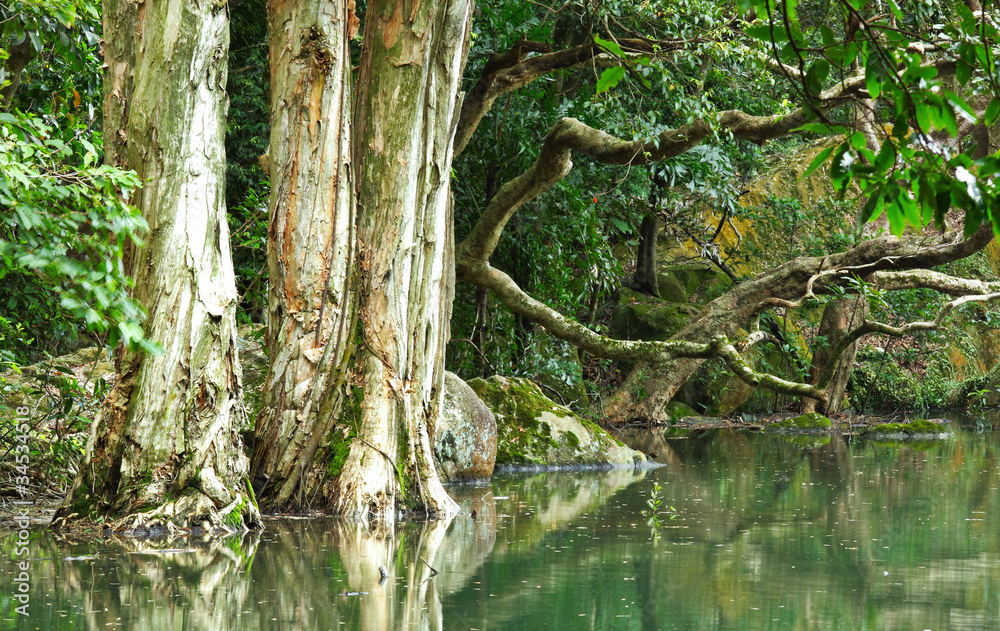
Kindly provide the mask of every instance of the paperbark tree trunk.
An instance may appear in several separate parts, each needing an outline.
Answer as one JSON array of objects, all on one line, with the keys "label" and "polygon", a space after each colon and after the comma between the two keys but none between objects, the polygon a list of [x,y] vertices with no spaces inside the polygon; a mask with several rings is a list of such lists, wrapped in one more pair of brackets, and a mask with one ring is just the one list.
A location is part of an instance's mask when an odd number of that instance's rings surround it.
[{"label": "paperbark tree trunk", "polygon": [[336,456],[336,449],[325,448],[332,432],[346,433],[341,417],[348,375],[355,309],[351,279],[354,250],[354,191],[350,172],[351,148],[350,61],[348,43],[356,24],[347,2],[318,1],[298,3],[273,0],[268,4],[268,34],[271,62],[271,141],[269,150],[272,188],[269,203],[269,312],[267,341],[271,360],[257,420],[251,461],[252,477],[261,501],[270,507],[304,506],[311,502],[326,503],[331,462]]},{"label": "paperbark tree trunk", "polygon": [[147,310],[146,337],[164,347],[161,355],[122,350],[117,365],[118,380],[93,425],[83,466],[54,520],[62,525],[76,518],[105,516],[117,520],[116,526],[127,530],[182,527],[224,531],[259,526],[259,516],[248,482],[248,462],[241,449],[240,422],[245,419],[235,333],[236,292],[224,203],[224,134],[228,102],[225,89],[228,48],[228,17],[225,4],[177,0],[140,4],[109,0],[104,5],[104,39],[110,43],[106,86],[108,162],[134,168],[145,183],[133,200],[151,227],[146,245],[134,252],[130,262],[137,300]]},{"label": "paperbark tree trunk", "polygon": [[444,361],[454,284],[452,210],[449,190],[454,136],[461,105],[459,88],[468,45],[472,6],[469,0],[400,1],[380,0],[368,4],[363,51],[356,91],[354,159],[357,183],[361,337],[358,353],[364,380],[358,432],[336,484],[335,511],[344,515],[388,522],[399,508],[419,512],[452,514],[458,509],[438,480],[431,455],[429,433],[437,417],[443,396]]}]

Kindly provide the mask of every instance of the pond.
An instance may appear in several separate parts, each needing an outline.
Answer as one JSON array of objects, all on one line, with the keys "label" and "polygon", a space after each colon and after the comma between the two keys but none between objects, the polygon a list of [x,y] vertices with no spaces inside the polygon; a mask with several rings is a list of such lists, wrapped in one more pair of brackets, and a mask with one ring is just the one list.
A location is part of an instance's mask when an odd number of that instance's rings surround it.
[{"label": "pond", "polygon": [[[448,522],[397,525],[392,531],[374,533],[328,520],[268,520],[265,532],[208,544],[182,539],[156,545],[124,541],[84,542],[58,539],[40,529],[29,541],[30,616],[15,614],[15,533],[1,533],[3,628],[44,629],[596,629],[948,629],[1000,629],[1000,436],[972,426],[941,442],[882,443],[841,436],[788,437],[724,430],[680,434],[640,432],[627,438],[656,454],[665,467],[644,471],[524,473],[496,475],[490,484],[450,487],[465,512]],[[659,497],[658,523],[649,524],[646,511]]]}]

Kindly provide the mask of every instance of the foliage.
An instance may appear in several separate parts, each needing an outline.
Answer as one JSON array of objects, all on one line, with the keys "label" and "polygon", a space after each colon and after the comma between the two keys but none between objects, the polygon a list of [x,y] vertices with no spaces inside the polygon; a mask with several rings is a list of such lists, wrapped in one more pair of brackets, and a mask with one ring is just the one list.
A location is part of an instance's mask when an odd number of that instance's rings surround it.
[{"label": "foliage", "polygon": [[[868,222],[886,213],[893,234],[900,234],[907,224],[920,228],[932,222],[941,227],[951,206],[965,210],[965,232],[970,235],[982,222],[990,222],[1000,235],[1000,209],[995,174],[1000,173],[1000,157],[988,156],[973,159],[976,142],[954,147],[945,138],[957,140],[967,133],[965,122],[992,125],[1000,114],[1000,78],[996,71],[995,46],[1000,34],[987,2],[978,16],[963,2],[936,0],[926,3],[887,1],[889,12],[883,13],[863,0],[841,0],[833,5],[834,14],[843,16],[843,30],[834,31],[836,21],[816,20],[807,5],[794,0],[742,0],[742,10],[754,9],[759,22],[747,28],[747,33],[767,43],[777,59],[792,69],[800,99],[814,111],[815,121],[802,127],[802,131],[844,135],[844,141],[819,153],[810,170],[828,161],[832,183],[844,195],[852,181],[858,184],[865,202],[860,219]],[[875,100],[880,125],[873,128],[880,146],[875,146],[851,120],[829,116],[819,106],[822,90],[858,72],[863,72],[868,96]],[[944,65],[932,61],[953,62],[957,85],[944,77]],[[925,54],[930,48],[936,51],[938,59],[929,61]]]},{"label": "foliage", "polygon": [[[24,370],[23,376],[13,381],[0,376],[0,417],[3,427],[13,429],[16,408],[24,406],[30,410],[28,440],[32,479],[30,483],[35,496],[62,497],[69,487],[82,460],[91,422],[109,387],[101,377],[94,381],[88,373],[94,370],[98,363],[81,367],[88,382],[93,384],[90,390],[74,376],[73,367],[49,362]],[[0,453],[12,453],[16,446],[13,434],[6,431],[0,435]],[[14,465],[14,458],[3,458],[5,467]]]},{"label": "foliage", "polygon": [[231,100],[226,135],[227,168],[226,175],[227,202],[233,260],[237,278],[237,287],[242,299],[238,315],[239,322],[261,322],[267,307],[267,208],[270,182],[258,159],[268,151],[270,135],[269,118],[269,68],[265,3],[261,0],[248,0],[231,6],[231,37],[227,91]]},{"label": "foliage", "polygon": [[128,243],[139,243],[139,234],[148,228],[138,212],[127,204],[128,195],[140,184],[135,174],[100,164],[99,139],[78,128],[58,128],[45,123],[35,115],[1,113],[0,122],[0,246],[2,288],[0,292],[0,317],[25,325],[38,339],[43,333],[53,346],[42,347],[22,338],[11,347],[19,360],[26,361],[75,337],[78,323],[93,333],[107,334],[109,344],[126,343],[152,351],[155,347],[144,339],[139,323],[144,316],[142,310],[129,296],[131,281],[124,268],[121,257]]},{"label": "foliage", "polygon": [[[98,45],[101,37],[100,3],[93,0],[28,0],[7,5],[0,3],[0,47],[29,39],[36,57],[24,71],[21,85],[14,102],[15,108],[49,115],[48,123],[65,122],[72,126],[80,122],[90,127],[99,123],[102,88],[101,55]],[[11,79],[4,68],[0,67],[0,86]]]},{"label": "foliage", "polygon": [[[557,14],[533,3],[479,2],[467,72],[466,89],[471,89],[492,54],[506,52],[519,37],[551,43],[558,49],[590,41],[598,25],[610,18],[644,29],[649,35],[664,38],[700,37],[690,49],[625,61],[629,70],[615,73],[617,86],[609,90],[607,75],[592,70],[568,71],[538,81],[506,97],[486,115],[467,149],[455,162],[453,184],[456,212],[456,239],[464,237],[501,185],[522,172],[537,158],[543,137],[558,119],[569,116],[621,138],[646,138],[717,109],[741,107],[753,112],[770,113],[786,95],[772,83],[773,92],[741,89],[740,84],[758,79],[753,55],[710,38],[725,30],[724,5],[697,1],[682,3],[630,3],[570,4]],[[632,169],[625,175],[618,169],[579,160],[572,171],[547,194],[517,210],[490,262],[509,274],[521,288],[552,307],[602,331],[602,306],[615,298],[638,240],[637,230],[645,214],[680,209],[698,235],[706,230],[692,199],[735,212],[739,184],[760,165],[762,149],[752,143],[722,138],[647,169]],[[544,363],[527,350],[537,346],[535,326],[470,289],[459,287],[454,310],[448,366],[465,377],[486,373],[533,375],[545,370]],[[598,36],[597,43],[612,53],[622,50],[611,40]],[[653,196],[654,180],[662,182]]]},{"label": "foliage", "polygon": [[0,47],[29,41],[34,55],[19,77],[0,76],[0,83],[21,79],[8,111],[0,114],[0,255],[3,259],[0,292],[0,334],[5,340],[2,361],[8,365],[30,363],[47,353],[60,354],[83,330],[113,345],[121,340],[140,348],[154,349],[141,335],[142,310],[129,298],[130,281],[121,262],[124,251],[146,230],[145,221],[126,203],[131,192],[140,184],[134,174],[101,165],[103,157],[101,135],[92,129],[100,122],[102,84],[99,3],[90,1],[56,2],[46,0],[0,5]]},{"label": "foliage", "polygon": [[655,532],[661,527],[660,514],[664,512],[668,515],[670,520],[676,519],[677,511],[674,506],[662,506],[663,500],[661,495],[662,487],[658,482],[654,482],[653,488],[650,492],[650,496],[646,502],[647,508],[642,512],[647,518],[647,525]]}]

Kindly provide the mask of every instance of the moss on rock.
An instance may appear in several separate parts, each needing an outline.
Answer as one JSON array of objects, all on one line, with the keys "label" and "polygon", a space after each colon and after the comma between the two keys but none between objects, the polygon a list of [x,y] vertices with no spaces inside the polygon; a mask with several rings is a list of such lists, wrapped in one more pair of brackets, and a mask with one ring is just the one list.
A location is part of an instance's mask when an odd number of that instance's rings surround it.
[{"label": "moss on rock", "polygon": [[662,341],[668,339],[687,325],[690,319],[698,314],[698,308],[689,304],[680,304],[649,297],[627,289],[621,289],[619,304],[613,316],[612,325],[615,336],[621,339],[651,341]]},{"label": "moss on rock", "polygon": [[666,412],[669,416],[672,422],[682,418],[699,416],[698,412],[688,405],[680,401],[672,400],[664,407]]},{"label": "moss on rock", "polygon": [[808,413],[773,423],[765,427],[765,431],[776,432],[812,431],[819,430],[825,431],[831,429],[831,422],[829,418],[819,413]]},{"label": "moss on rock", "polygon": [[896,436],[919,436],[923,437],[932,436],[938,436],[951,433],[945,426],[930,420],[919,419],[908,423],[887,423],[870,427],[863,434],[883,436],[889,435]]},{"label": "moss on rock", "polygon": [[614,466],[633,466],[650,462],[644,454],[626,447],[594,423],[578,416],[571,411],[545,397],[537,385],[527,379],[495,376],[486,380],[474,379],[467,383],[495,415],[497,426],[497,466],[565,466],[569,465]]}]

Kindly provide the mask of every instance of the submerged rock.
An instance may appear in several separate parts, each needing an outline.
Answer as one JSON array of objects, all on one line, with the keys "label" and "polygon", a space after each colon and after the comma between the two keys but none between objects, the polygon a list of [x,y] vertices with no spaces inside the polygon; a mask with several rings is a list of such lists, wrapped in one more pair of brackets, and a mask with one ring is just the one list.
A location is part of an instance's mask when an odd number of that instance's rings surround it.
[{"label": "submerged rock", "polygon": [[537,385],[526,379],[495,376],[487,380],[473,379],[468,384],[491,410],[496,417],[497,427],[497,465],[518,466],[632,466],[648,464],[652,462],[646,455],[627,447],[598,426],[545,397]]},{"label": "submerged rock", "polygon": [[769,432],[781,432],[788,433],[801,432],[828,431],[831,429],[831,420],[827,417],[821,414],[815,413],[808,413],[780,421],[767,425],[764,429]]},{"label": "submerged rock", "polygon": [[450,482],[483,479],[487,479],[492,475],[497,455],[497,423],[494,415],[478,396],[475,391],[455,374],[446,371],[444,402],[432,437],[433,453],[442,480]]},{"label": "submerged rock", "polygon": [[906,423],[887,423],[871,427],[865,430],[862,434],[868,437],[902,439],[916,438],[921,439],[946,437],[952,433],[948,428],[936,421],[921,419]]}]

